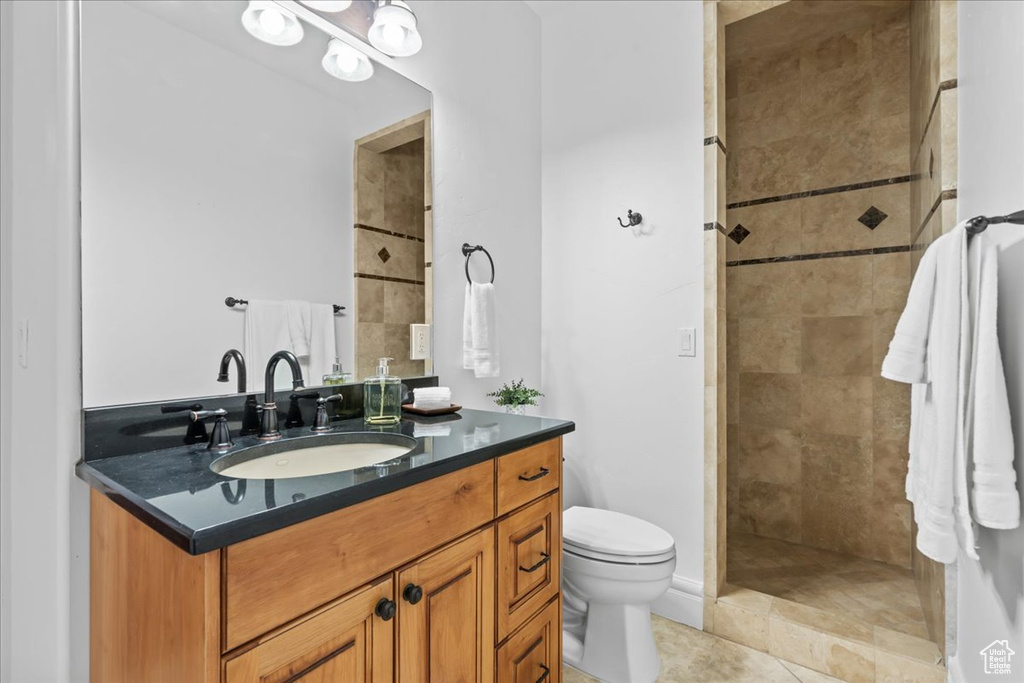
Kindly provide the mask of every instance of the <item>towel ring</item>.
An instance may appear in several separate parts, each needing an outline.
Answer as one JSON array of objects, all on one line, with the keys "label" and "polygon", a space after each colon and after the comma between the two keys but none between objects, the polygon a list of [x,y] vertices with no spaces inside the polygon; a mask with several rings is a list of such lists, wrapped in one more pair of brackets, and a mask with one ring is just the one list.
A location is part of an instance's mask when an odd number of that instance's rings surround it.
[{"label": "towel ring", "polygon": [[488,258],[492,272],[490,281],[493,285],[494,280],[495,270],[493,259],[489,253],[483,246],[479,245],[474,246],[467,243],[462,244],[462,254],[466,257],[465,270],[467,281],[471,284],[473,284],[469,270],[470,259],[473,253],[477,251],[482,251]]}]

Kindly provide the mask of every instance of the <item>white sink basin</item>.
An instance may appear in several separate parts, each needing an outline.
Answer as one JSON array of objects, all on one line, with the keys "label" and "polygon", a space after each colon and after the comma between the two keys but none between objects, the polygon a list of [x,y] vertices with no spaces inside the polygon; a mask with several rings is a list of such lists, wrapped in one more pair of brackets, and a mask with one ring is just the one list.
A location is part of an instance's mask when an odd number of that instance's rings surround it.
[{"label": "white sink basin", "polygon": [[404,435],[383,433],[348,433],[294,441],[276,442],[243,450],[226,456],[213,462],[210,467],[215,472],[223,476],[241,479],[277,479],[306,477],[348,471],[397,459],[413,450],[417,443],[416,439]]}]

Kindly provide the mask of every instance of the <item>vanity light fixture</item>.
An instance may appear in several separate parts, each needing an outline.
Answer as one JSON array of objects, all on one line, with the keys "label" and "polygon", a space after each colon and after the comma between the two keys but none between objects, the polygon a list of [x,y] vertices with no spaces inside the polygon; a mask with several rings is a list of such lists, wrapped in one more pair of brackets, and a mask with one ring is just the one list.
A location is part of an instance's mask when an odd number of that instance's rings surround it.
[{"label": "vanity light fixture", "polygon": [[353,0],[300,0],[301,4],[318,11],[330,13],[335,13],[344,11],[351,6]]},{"label": "vanity light fixture", "polygon": [[372,46],[391,57],[404,57],[416,54],[422,48],[422,39],[417,29],[417,19],[409,6],[400,0],[378,0],[378,5],[374,12],[373,22],[368,32],[368,39]]},{"label": "vanity light fixture", "polygon": [[253,36],[269,44],[280,46],[289,46],[297,44],[302,40],[304,33],[301,23],[294,14],[273,2],[266,0],[250,0],[247,8],[242,15],[242,23],[245,29]]},{"label": "vanity light fixture", "polygon": [[332,38],[329,43],[321,64],[327,73],[341,80],[356,82],[367,80],[373,75],[374,70],[373,65],[367,56],[350,45],[336,38]]}]

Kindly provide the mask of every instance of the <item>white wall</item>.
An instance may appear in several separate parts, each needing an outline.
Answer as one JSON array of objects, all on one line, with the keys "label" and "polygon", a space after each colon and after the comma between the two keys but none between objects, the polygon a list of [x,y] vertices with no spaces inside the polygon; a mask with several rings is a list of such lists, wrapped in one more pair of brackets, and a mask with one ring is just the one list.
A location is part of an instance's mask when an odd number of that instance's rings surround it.
[{"label": "white wall", "polygon": [[5,492],[10,510],[10,599],[5,608],[9,609],[10,629],[9,676],[16,683],[51,683],[67,679],[71,670],[82,670],[87,592],[81,577],[88,565],[82,562],[87,535],[84,488],[73,480],[73,464],[79,456],[80,365],[79,279],[76,133],[71,124],[77,95],[65,45],[73,45],[72,3],[17,3],[13,4],[12,76],[10,96],[11,153],[10,249],[4,265],[10,272],[10,313],[12,321],[27,321],[29,340],[27,368],[9,356],[3,383],[9,383],[11,400],[3,428],[11,449],[4,454],[11,487]]},{"label": "white wall", "polygon": [[[577,420],[578,432],[566,438],[566,504],[585,504],[620,511],[649,520],[670,532],[676,541],[678,557],[674,590],[658,609],[667,616],[699,626],[703,575],[703,357],[678,357],[677,328],[695,327],[697,341],[702,338],[703,296],[703,160],[702,4],[633,1],[587,3],[585,10],[571,3],[542,3],[543,232],[543,380],[545,413]],[[645,222],[636,230],[621,228],[615,219],[629,209],[642,213]]]},{"label": "white wall", "polygon": [[[10,437],[11,506],[19,515],[11,520],[11,681],[52,683],[87,679],[87,486],[73,479],[72,464],[79,456],[78,431],[80,410],[77,229],[71,203],[64,203],[70,165],[68,144],[76,142],[66,124],[70,108],[61,86],[68,75],[62,68],[60,12],[73,3],[18,2],[14,5],[13,182],[11,253],[11,319],[30,319],[33,342],[29,369],[14,368],[10,381],[16,402],[2,428]],[[463,285],[461,242],[483,243],[494,256],[498,270],[504,379],[521,376],[534,383],[540,382],[540,30],[538,18],[521,2],[414,2],[426,44],[418,56],[401,62],[401,70],[434,93],[435,368],[465,406],[487,407],[483,394],[502,380],[479,381],[459,368]]]},{"label": "white wall", "polygon": [[[12,370],[11,343],[13,339],[11,312],[11,184],[11,128],[12,22],[13,6],[11,2],[2,0],[0,4],[0,378],[9,378]],[[10,542],[11,538],[10,495],[11,491],[10,472],[10,402],[12,394],[10,382],[3,380],[0,384],[0,681],[7,681],[10,675],[10,646],[11,642],[10,613]]]},{"label": "white wall", "polygon": [[[959,169],[958,211],[960,220],[975,216],[1006,213],[1024,209],[1024,42],[1024,2],[972,1],[959,3],[959,50],[958,79]],[[980,562],[960,556],[957,579],[957,654],[949,666],[957,680],[970,682],[986,680],[979,651],[993,641],[1006,639],[1017,654],[1011,661],[1016,681],[1024,674],[1024,527],[1009,531],[982,529],[978,538]],[[1000,345],[1004,361],[1016,444],[1017,487],[1024,490],[1024,227],[991,225],[984,236],[1003,245],[999,265]]]},{"label": "white wall", "polygon": [[[540,385],[541,284],[540,39],[540,19],[519,0],[489,0],[485,2],[440,0],[414,3],[425,47],[413,58],[397,61],[396,68],[433,93],[434,198],[433,223],[434,371],[462,405],[471,408],[495,408],[484,395],[506,381],[522,377],[532,386]],[[465,242],[484,245],[495,260],[501,378],[478,380],[460,365],[464,289],[466,284],[461,246]],[[575,415],[568,411],[560,416],[571,420]],[[477,277],[486,277],[486,267]]]}]

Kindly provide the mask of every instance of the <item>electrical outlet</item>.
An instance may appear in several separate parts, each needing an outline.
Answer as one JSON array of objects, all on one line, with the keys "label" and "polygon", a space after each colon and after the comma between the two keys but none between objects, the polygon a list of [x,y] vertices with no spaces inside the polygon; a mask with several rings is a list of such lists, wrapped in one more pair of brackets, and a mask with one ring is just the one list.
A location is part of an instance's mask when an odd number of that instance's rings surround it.
[{"label": "electrical outlet", "polygon": [[427,324],[410,324],[410,360],[417,360],[429,359],[431,356],[431,326]]}]

